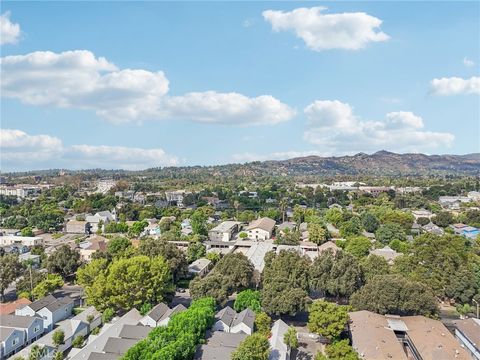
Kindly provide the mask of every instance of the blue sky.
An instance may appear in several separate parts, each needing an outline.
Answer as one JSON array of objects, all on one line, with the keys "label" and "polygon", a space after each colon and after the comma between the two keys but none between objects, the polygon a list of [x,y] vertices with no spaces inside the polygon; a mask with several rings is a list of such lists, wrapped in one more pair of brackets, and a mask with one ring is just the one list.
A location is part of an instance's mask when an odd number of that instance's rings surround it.
[{"label": "blue sky", "polygon": [[2,170],[56,168],[121,168],[138,169],[152,166],[214,164],[285,158],[312,154],[338,155],[385,150],[400,152],[448,153],[461,154],[480,151],[480,24],[480,2],[273,2],[2,2],[2,64],[1,132]]}]

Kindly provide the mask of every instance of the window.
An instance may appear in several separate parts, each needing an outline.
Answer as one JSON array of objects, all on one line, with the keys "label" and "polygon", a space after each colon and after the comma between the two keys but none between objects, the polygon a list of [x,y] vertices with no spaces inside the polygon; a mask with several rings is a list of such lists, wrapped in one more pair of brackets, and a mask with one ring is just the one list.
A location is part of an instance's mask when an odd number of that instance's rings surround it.
[{"label": "window", "polygon": [[40,327],[39,326],[35,326],[34,329],[34,333],[37,333],[40,329]]},{"label": "window", "polygon": [[17,337],[16,336],[13,340],[12,345],[14,346],[18,344],[19,342],[19,338]]}]

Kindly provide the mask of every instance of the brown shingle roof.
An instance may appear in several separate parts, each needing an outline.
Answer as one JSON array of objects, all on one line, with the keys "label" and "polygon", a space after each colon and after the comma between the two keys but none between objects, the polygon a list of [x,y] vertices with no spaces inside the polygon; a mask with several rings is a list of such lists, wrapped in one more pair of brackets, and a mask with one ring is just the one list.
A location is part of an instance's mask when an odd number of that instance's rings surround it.
[{"label": "brown shingle roof", "polygon": [[0,304],[0,315],[2,315],[14,313],[17,308],[20,308],[31,303],[31,301],[25,298],[21,298],[12,302]]}]

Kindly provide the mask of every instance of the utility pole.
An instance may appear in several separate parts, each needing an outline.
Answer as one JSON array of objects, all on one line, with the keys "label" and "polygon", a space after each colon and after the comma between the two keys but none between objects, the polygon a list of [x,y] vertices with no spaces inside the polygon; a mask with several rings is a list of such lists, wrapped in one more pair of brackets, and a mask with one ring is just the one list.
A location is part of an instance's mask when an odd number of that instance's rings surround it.
[{"label": "utility pole", "polygon": [[479,302],[477,300],[473,299],[472,299],[473,301],[476,305],[476,316],[478,320],[480,318],[479,315]]}]

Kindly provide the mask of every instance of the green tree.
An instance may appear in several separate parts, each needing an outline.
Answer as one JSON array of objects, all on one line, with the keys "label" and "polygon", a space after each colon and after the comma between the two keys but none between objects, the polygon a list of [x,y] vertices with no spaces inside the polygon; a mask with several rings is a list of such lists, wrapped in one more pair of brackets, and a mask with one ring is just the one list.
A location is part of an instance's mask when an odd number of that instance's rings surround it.
[{"label": "green tree", "polygon": [[334,207],[335,208],[328,209],[325,214],[325,217],[326,221],[332,224],[337,227],[343,222],[343,214],[342,210],[338,209]]},{"label": "green tree", "polygon": [[204,245],[200,242],[196,241],[194,242],[190,242],[187,249],[187,261],[190,263],[194,262],[194,261],[203,257],[206,255],[206,249]]},{"label": "green tree", "polygon": [[43,356],[44,353],[43,348],[36,344],[33,344],[29,354],[28,360],[39,360],[44,357]]},{"label": "green tree", "polygon": [[328,360],[358,360],[360,359],[358,355],[354,349],[350,345],[347,339],[335,342],[326,346],[326,352]]},{"label": "green tree", "polygon": [[373,278],[378,275],[384,275],[389,274],[390,270],[388,263],[383,257],[375,255],[370,255],[363,259],[360,264],[365,281],[367,282]]},{"label": "green tree", "polygon": [[173,291],[172,284],[172,280],[169,266],[163,257],[158,257],[150,258],[146,256],[135,256],[128,258],[120,258],[113,261],[104,272],[98,274],[91,286],[87,286],[85,290],[87,302],[101,311],[109,307],[118,310],[128,310],[134,307],[138,307],[145,303],[157,303],[163,301],[167,295]]},{"label": "green tree", "polygon": [[438,226],[443,227],[447,227],[454,222],[453,215],[449,212],[445,211],[437,214],[433,217],[432,218],[432,222]]},{"label": "green tree", "polygon": [[449,234],[441,236],[427,233],[416,237],[411,245],[407,254],[396,259],[393,270],[406,276],[413,280],[424,284],[431,288],[438,297],[444,298],[448,298],[446,291],[449,288],[451,280],[456,278],[446,275],[449,274],[454,274],[466,267],[472,266],[465,243],[465,238]]},{"label": "green tree", "polygon": [[111,321],[115,315],[115,312],[113,308],[107,308],[103,311],[102,316],[102,321],[103,323],[107,323]]},{"label": "green tree", "polygon": [[29,237],[33,237],[34,235],[31,227],[26,227],[21,230],[21,236]]},{"label": "green tree", "polygon": [[18,261],[18,256],[14,255],[4,255],[0,257],[0,291],[2,299],[5,291],[11,283],[17,279],[22,273],[24,266]]},{"label": "green tree", "polygon": [[58,329],[56,330],[55,330],[52,336],[52,339],[54,344],[57,348],[61,345],[64,344],[65,336],[64,330]]},{"label": "green tree", "polygon": [[335,254],[331,251],[325,251],[315,259],[310,270],[311,288],[334,297],[348,297],[363,285],[363,274],[358,260],[351,254],[339,250]]},{"label": "green tree", "polygon": [[323,225],[316,223],[309,223],[307,227],[309,236],[309,241],[310,241],[318,245],[320,245],[324,243],[329,240],[329,235],[328,231]]},{"label": "green tree", "polygon": [[430,223],[430,219],[426,217],[420,217],[418,218],[417,218],[416,222],[421,226],[422,226],[426,225]]},{"label": "green tree", "polygon": [[241,342],[238,348],[232,353],[231,358],[233,360],[267,360],[270,352],[270,347],[267,338],[260,334],[254,333]]},{"label": "green tree", "polygon": [[366,231],[373,233],[377,230],[380,224],[378,218],[373,214],[369,212],[366,212],[361,215],[361,218],[362,224]]},{"label": "green tree", "polygon": [[247,308],[249,308],[253,311],[257,313],[261,311],[261,297],[260,292],[254,290],[249,289],[239,292],[234,303],[234,309],[238,312],[240,312]]},{"label": "green tree", "polygon": [[360,290],[351,296],[350,303],[355,309],[372,311],[380,314],[413,315],[422,315],[431,316],[438,312],[436,299],[430,289],[423,284],[410,281],[399,275],[385,275],[374,277]]},{"label": "green tree", "polygon": [[214,298],[216,302],[222,305],[224,305],[230,293],[230,290],[227,283],[223,277],[220,273],[213,272],[204,278],[197,277],[190,281],[189,287],[190,295],[194,300],[199,299],[205,297],[210,297]]},{"label": "green tree", "polygon": [[66,245],[61,245],[58,249],[47,258],[46,266],[47,270],[51,273],[56,273],[61,275],[65,279],[73,275],[77,269],[80,265],[80,255],[78,251],[73,249],[68,245],[64,244]]},{"label": "green tree", "polygon": [[135,221],[131,226],[128,231],[129,235],[134,237],[138,237],[148,225],[148,222],[145,220],[141,220],[143,221]]},{"label": "green tree", "polygon": [[281,251],[278,255],[271,253],[265,257],[265,267],[263,273],[262,307],[267,313],[279,315],[282,314],[288,314],[293,315],[305,309],[307,303],[307,299],[309,287],[309,272],[310,262],[308,258],[300,255],[295,251]]},{"label": "green tree", "polygon": [[132,244],[130,240],[127,238],[120,236],[118,236],[108,241],[107,246],[107,254],[113,257],[111,258],[124,256],[128,250],[132,248]]},{"label": "green tree", "polygon": [[298,337],[297,332],[293,327],[289,327],[289,328],[285,334],[283,339],[285,344],[291,349],[297,349],[299,344],[298,341]]},{"label": "green tree", "polygon": [[178,249],[174,244],[164,240],[156,240],[149,238],[140,241],[138,251],[139,255],[143,255],[151,257],[162,256],[169,263],[174,281],[176,281],[187,276],[188,269],[188,263],[184,252]]},{"label": "green tree", "polygon": [[207,235],[208,233],[206,225],[206,220],[207,222],[208,216],[202,211],[198,210],[194,212],[190,218],[190,222],[192,229],[193,234],[203,235]]},{"label": "green tree", "polygon": [[375,234],[376,240],[386,245],[390,243],[391,241],[396,239],[402,241],[406,240],[406,235],[403,229],[400,225],[392,223],[381,225],[378,229]]},{"label": "green tree", "polygon": [[342,237],[348,237],[353,236],[360,235],[362,231],[362,224],[359,218],[355,216],[349,220],[341,225],[340,229],[340,233]]},{"label": "green tree", "polygon": [[64,357],[62,352],[58,351],[57,351],[54,353],[53,360],[63,360]]},{"label": "green tree", "polygon": [[102,258],[98,259],[93,259],[90,263],[82,265],[77,271],[76,276],[76,282],[84,287],[91,287],[97,278],[100,274],[104,274],[109,264],[107,259]]},{"label": "green tree", "polygon": [[367,256],[372,245],[371,241],[366,237],[362,236],[357,236],[353,237],[347,238],[345,249],[347,252],[358,258],[361,258]]},{"label": "green tree", "polygon": [[272,321],[271,317],[266,313],[265,312],[261,312],[256,315],[255,320],[255,327],[257,332],[267,337],[270,336],[271,327]]},{"label": "green tree", "polygon": [[77,336],[76,336],[72,342],[72,346],[76,348],[80,348],[83,347],[84,340],[83,336],[79,335]]},{"label": "green tree", "polygon": [[46,279],[37,284],[34,288],[31,294],[33,295],[35,299],[39,299],[44,297],[54,292],[54,290],[61,288],[64,284],[63,278],[59,275],[55,274],[48,274]]},{"label": "green tree", "polygon": [[339,305],[321,300],[317,300],[310,305],[309,314],[308,327],[310,331],[318,334],[330,340],[337,339],[344,330],[348,321],[348,307]]}]

